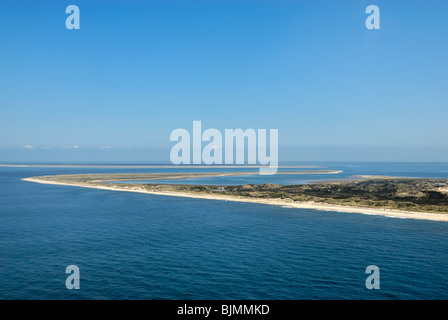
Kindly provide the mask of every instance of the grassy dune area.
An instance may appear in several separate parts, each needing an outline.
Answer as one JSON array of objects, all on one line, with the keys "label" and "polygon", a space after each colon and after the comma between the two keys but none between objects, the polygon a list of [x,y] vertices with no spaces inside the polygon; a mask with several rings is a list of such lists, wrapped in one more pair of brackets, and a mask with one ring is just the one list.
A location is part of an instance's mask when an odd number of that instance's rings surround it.
[{"label": "grassy dune area", "polygon": [[[257,184],[228,186],[220,185],[159,184],[155,183],[114,183],[109,181],[154,180],[164,180],[173,179],[178,180],[190,178],[205,177],[230,176],[256,174],[257,172],[236,172],[232,173],[169,173],[127,174],[92,174],[60,175],[33,177],[25,180],[36,182],[52,184],[61,184],[121,191],[129,191],[150,193],[242,201],[282,204],[305,204],[325,205],[341,207],[363,208],[444,214],[448,214],[448,192],[446,188],[447,179],[431,179],[405,178],[378,176],[360,176],[347,180],[331,181],[299,185]],[[291,174],[328,174],[337,173],[339,171],[317,170],[315,171],[304,171],[280,172]]]}]

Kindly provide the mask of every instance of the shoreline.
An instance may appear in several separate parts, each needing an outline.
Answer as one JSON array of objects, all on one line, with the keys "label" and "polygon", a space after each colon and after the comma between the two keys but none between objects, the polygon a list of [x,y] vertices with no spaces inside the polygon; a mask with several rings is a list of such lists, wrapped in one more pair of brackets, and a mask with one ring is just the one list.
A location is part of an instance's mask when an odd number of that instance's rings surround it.
[{"label": "shoreline", "polygon": [[349,206],[310,202],[293,202],[281,199],[253,199],[236,196],[205,195],[182,192],[174,192],[152,191],[144,190],[138,187],[128,188],[115,186],[111,187],[94,184],[80,183],[68,183],[51,181],[33,178],[25,178],[21,180],[24,181],[43,184],[61,185],[96,189],[123,192],[132,192],[156,195],[182,197],[211,200],[228,201],[252,203],[272,205],[301,209],[309,209],[350,213],[354,213],[372,215],[379,215],[394,218],[415,219],[448,222],[448,214],[443,214],[419,212],[406,211],[391,209],[385,209]]},{"label": "shoreline", "polygon": [[[104,164],[61,164],[0,164],[0,167],[21,168],[184,168],[182,169],[189,168],[209,168],[238,169],[253,168],[257,169],[262,168],[265,166],[256,165],[168,165],[164,164],[158,165],[141,165],[123,164],[124,165],[115,164],[117,165],[111,164],[110,165]],[[303,165],[294,165],[290,166],[286,165],[280,165],[276,168],[310,168],[312,169],[321,168],[321,166]],[[270,168],[266,165],[265,168]]]}]

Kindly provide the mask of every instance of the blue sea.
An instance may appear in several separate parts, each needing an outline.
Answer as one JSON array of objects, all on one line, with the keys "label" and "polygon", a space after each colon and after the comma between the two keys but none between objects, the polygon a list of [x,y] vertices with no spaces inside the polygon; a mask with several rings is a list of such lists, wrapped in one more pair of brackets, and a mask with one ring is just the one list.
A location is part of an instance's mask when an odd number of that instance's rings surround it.
[{"label": "blue sea", "polygon": [[[0,167],[0,299],[448,299],[448,223],[360,214],[288,208],[258,204],[184,198],[30,183],[20,180],[27,177],[51,174],[224,171],[215,169],[115,168]],[[319,180],[339,179],[364,174],[441,178],[448,178],[448,163],[310,163],[326,170],[343,170],[339,175],[309,175],[243,176],[183,180],[182,183],[235,184],[258,183],[304,183]],[[65,285],[68,265],[77,265],[80,271],[80,290],[68,290]],[[366,267],[370,265],[379,266],[380,289],[366,289]]]}]

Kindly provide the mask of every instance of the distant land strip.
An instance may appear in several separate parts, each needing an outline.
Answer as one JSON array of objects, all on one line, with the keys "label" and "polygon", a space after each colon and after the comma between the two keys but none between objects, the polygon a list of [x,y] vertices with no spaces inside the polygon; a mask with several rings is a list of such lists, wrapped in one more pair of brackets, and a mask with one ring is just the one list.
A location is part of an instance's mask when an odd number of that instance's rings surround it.
[{"label": "distant land strip", "polygon": [[[279,205],[283,207],[369,214],[398,218],[408,218],[448,222],[448,208],[447,179],[401,178],[388,177],[374,178],[358,177],[351,180],[340,180],[298,185],[260,184],[232,185],[195,185],[173,184],[133,183],[118,184],[111,181],[186,179],[194,177],[211,177],[255,174],[255,172],[244,172],[218,173],[173,173],[119,174],[90,174],[56,175],[32,177],[21,180],[38,183],[61,185],[116,191],[134,192],[158,195],[195,198],[202,199],[232,201],[274,205]],[[319,171],[323,174],[335,174],[341,171]],[[303,174],[303,172],[289,172],[293,174]]]},{"label": "distant land strip", "polygon": [[[228,169],[239,168],[269,168],[269,166],[251,165],[163,165],[165,164],[157,165],[140,165],[122,164],[124,165],[116,164],[51,164],[0,164],[0,167],[25,168],[30,167],[30,168],[35,167],[40,168],[45,167],[52,168],[185,168],[223,168]],[[320,168],[320,166],[293,166],[279,165],[278,168],[292,168]]]}]

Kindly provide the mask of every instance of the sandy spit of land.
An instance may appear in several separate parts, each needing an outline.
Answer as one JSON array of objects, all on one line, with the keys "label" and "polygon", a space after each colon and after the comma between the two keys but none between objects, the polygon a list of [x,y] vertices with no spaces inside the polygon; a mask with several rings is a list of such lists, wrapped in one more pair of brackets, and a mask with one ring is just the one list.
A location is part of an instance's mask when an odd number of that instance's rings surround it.
[{"label": "sandy spit of land", "polygon": [[[190,168],[188,169],[195,168],[217,168],[230,169],[259,168],[263,168],[263,166],[257,165],[121,165],[90,164],[26,164],[0,164],[0,167],[23,168],[64,168]],[[279,165],[278,168],[321,168],[318,166],[311,166],[301,165],[293,166]]]},{"label": "sandy spit of land", "polygon": [[263,204],[274,205],[292,208],[309,209],[354,213],[385,216],[394,218],[417,219],[448,222],[448,214],[429,213],[405,211],[389,209],[368,208],[362,207],[336,205],[323,203],[290,201],[282,199],[255,199],[237,196],[217,195],[205,195],[182,192],[149,191],[137,186],[133,187],[126,186],[122,187],[116,186],[108,186],[96,184],[87,184],[81,183],[73,184],[42,180],[35,178],[25,178],[24,181],[46,184],[64,185],[69,186],[91,188],[104,190],[133,192],[169,196],[183,197],[214,200],[243,202]]}]

